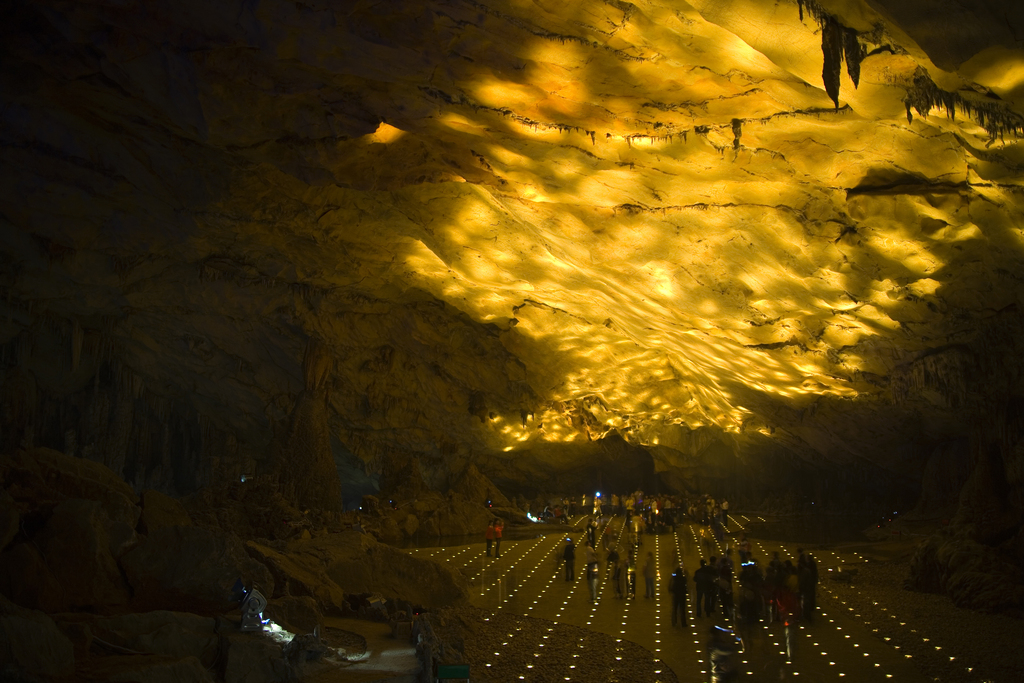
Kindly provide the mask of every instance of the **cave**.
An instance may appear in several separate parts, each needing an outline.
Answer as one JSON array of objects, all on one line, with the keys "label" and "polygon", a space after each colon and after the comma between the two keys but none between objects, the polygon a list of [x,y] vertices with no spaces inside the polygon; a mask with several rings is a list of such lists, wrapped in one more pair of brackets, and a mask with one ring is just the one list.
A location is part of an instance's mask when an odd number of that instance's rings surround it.
[{"label": "cave", "polygon": [[[1021,681],[1024,671],[1012,655],[1024,634],[1024,7],[1014,0],[422,0],[228,0],[11,0],[0,7],[0,626],[0,677],[29,681],[436,681],[706,681],[712,674],[708,618],[667,624],[677,563],[693,578],[700,559],[734,553],[748,535],[762,568],[774,553],[815,557],[818,596],[796,632],[797,652],[778,651],[777,600],[736,655],[749,680]],[[600,590],[588,596],[583,577],[559,582],[564,538],[574,542],[580,576],[588,539],[602,552],[630,546],[640,575],[646,553],[657,553],[654,596],[619,603],[602,554]],[[721,607],[713,623],[743,637],[742,618]],[[490,523],[504,523],[504,553],[491,555]],[[252,631],[239,613],[264,601]],[[624,498],[648,528],[633,534]],[[707,496],[730,507],[704,512]]]}]

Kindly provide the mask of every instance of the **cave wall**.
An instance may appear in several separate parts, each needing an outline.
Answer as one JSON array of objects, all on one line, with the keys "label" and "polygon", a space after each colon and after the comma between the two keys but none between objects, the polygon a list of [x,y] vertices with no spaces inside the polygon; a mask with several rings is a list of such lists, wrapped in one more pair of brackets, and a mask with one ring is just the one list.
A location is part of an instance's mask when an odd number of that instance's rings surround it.
[{"label": "cave wall", "polygon": [[[380,2],[79,2],[13,0],[0,9],[2,128],[0,132],[0,327],[4,450],[39,444],[108,464],[134,485],[179,494],[246,475],[278,476],[294,459],[336,472],[347,497],[378,489],[391,462],[413,457],[428,489],[443,489],[471,463],[502,486],[591,487],[617,476],[640,487],[730,488],[755,502],[764,490],[794,490],[794,498],[828,497],[845,483],[889,480],[896,491],[915,486],[935,444],[974,437],[977,423],[1021,395],[1022,185],[1020,50],[1008,37],[1022,26],[1012,2],[936,14],[919,3],[702,1],[687,4]],[[307,358],[311,344],[324,350],[312,390]],[[826,49],[840,35],[849,53]]]}]

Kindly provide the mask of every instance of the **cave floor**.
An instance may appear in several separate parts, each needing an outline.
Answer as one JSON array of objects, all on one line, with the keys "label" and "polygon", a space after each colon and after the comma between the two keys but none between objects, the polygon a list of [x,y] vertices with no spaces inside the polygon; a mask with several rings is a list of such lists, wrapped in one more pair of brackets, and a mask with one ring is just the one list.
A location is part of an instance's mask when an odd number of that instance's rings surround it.
[{"label": "cave floor", "polygon": [[[486,557],[483,543],[409,550],[415,554],[449,562],[469,577],[474,605],[496,613],[510,613],[577,626],[613,636],[617,642],[632,641],[647,649],[657,665],[662,664],[684,682],[708,680],[706,644],[711,625],[732,626],[718,608],[712,617],[695,618],[691,579],[687,627],[671,626],[671,596],[667,586],[678,553],[691,577],[701,558],[721,554],[723,548],[716,543],[702,548],[697,525],[682,523],[673,532],[643,535],[640,558],[653,551],[659,571],[654,599],[644,599],[643,577],[638,574],[636,599],[617,599],[607,568],[603,565],[596,603],[592,603],[582,569],[585,518],[577,518],[575,526],[565,528],[578,547],[575,581],[566,582],[560,562],[564,534],[545,534],[536,538],[503,542],[500,558]],[[786,661],[782,626],[778,623],[750,627],[744,632],[743,681],[801,680],[810,681],[901,681],[909,683],[929,680],[891,638],[880,639],[877,626],[848,606],[830,588],[830,569],[860,565],[868,560],[855,550],[825,550],[807,546],[818,560],[821,576],[817,611],[813,624],[801,623],[791,663]],[[553,668],[563,674],[553,680],[574,680],[574,657],[596,657],[608,660],[608,681],[624,680],[626,662],[613,652],[588,652],[583,640],[574,656],[545,654],[544,643],[516,643],[514,633],[494,645],[486,662],[473,662],[474,670],[482,666],[486,681],[551,680]],[[797,544],[751,538],[753,555],[764,567],[774,551],[795,563]],[[624,548],[623,519],[619,515],[598,532],[609,535],[622,553]],[[739,515],[731,517],[730,532],[737,533],[752,519]],[[900,627],[910,630],[916,625],[903,622]]]}]

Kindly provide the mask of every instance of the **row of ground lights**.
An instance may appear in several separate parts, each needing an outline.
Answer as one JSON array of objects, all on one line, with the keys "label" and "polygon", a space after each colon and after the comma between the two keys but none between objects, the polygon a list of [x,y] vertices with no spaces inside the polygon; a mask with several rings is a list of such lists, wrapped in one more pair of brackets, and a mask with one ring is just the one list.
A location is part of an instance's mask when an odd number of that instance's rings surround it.
[{"label": "row of ground lights", "polygon": [[[805,631],[804,635],[816,649],[822,657],[828,658],[828,653],[820,649],[820,644],[814,640],[814,636],[801,625],[800,630]],[[860,649],[862,644],[856,642],[852,642],[852,637],[848,634],[842,634],[844,641],[850,641],[853,647],[862,657],[870,657],[870,653]],[[823,609],[819,609],[821,616],[828,619],[829,623],[835,624],[834,618],[828,618],[828,613]],[[795,556],[784,546],[780,545],[780,549],[791,558]],[[842,558],[835,552],[829,551],[834,557],[841,562]],[[881,664],[878,662],[873,662],[874,668],[880,668]],[[887,679],[891,679],[894,674],[889,673],[884,674]],[[846,674],[842,672],[838,672],[838,677],[845,678]],[[829,660],[829,666],[836,666],[835,661]],[[859,553],[854,553],[860,560],[865,561]],[[841,632],[843,627],[835,626],[836,630]],[[799,675],[799,673],[794,671],[792,675]],[[832,593],[826,588],[826,592]],[[758,546],[763,548],[759,542]],[[871,623],[865,622],[868,626]],[[851,612],[853,608],[848,608]],[[877,628],[872,630],[877,632]],[[854,615],[858,617],[861,615]]]}]

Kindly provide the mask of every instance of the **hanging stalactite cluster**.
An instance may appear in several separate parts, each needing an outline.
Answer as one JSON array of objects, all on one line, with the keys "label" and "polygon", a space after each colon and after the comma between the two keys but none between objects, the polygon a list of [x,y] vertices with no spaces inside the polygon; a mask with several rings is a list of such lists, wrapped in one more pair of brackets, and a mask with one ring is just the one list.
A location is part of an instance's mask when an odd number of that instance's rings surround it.
[{"label": "hanging stalactite cluster", "polygon": [[845,26],[813,0],[798,0],[800,18],[803,22],[805,9],[818,25],[822,35],[823,69],[822,76],[826,91],[838,110],[842,64],[845,60],[848,74],[856,88],[860,84],[860,66],[866,54],[865,50],[858,37],[857,31]]},{"label": "hanging stalactite cluster", "polygon": [[918,69],[914,76],[912,84],[907,88],[907,95],[904,101],[906,107],[908,123],[913,121],[912,109],[917,111],[920,116],[927,116],[933,108],[944,109],[949,119],[954,119],[958,110],[965,116],[972,119],[988,132],[992,139],[1003,138],[1008,134],[1014,137],[1020,137],[1024,132],[1024,117],[997,101],[975,101],[966,98],[959,93],[942,90],[937,86],[923,69]]},{"label": "hanging stalactite cluster", "polygon": [[966,405],[972,385],[970,381],[978,362],[967,349],[959,347],[951,347],[940,352],[931,354],[895,369],[889,379],[893,402],[897,404],[906,403],[912,398],[925,392],[935,392],[941,397],[946,406],[956,409]]}]

